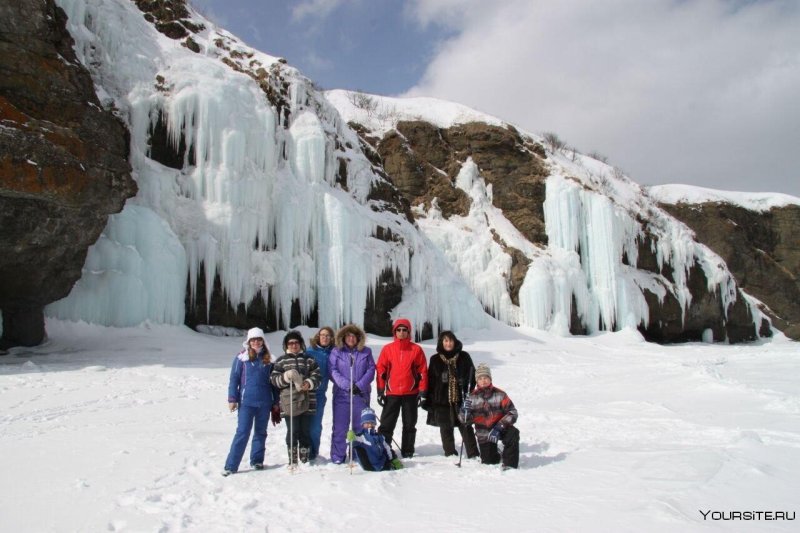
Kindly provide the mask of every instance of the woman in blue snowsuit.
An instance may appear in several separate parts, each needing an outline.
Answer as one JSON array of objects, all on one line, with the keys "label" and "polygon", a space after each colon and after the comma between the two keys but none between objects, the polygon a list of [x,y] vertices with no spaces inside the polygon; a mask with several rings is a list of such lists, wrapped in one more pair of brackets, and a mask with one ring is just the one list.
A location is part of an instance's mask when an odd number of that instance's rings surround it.
[{"label": "woman in blue snowsuit", "polygon": [[[370,404],[371,384],[375,375],[375,364],[371,349],[365,346],[366,336],[363,330],[356,325],[350,324],[341,328],[336,335],[336,346],[330,354],[329,363],[330,376],[333,383],[333,424],[331,440],[331,461],[336,464],[344,463],[347,455],[347,443],[346,439],[348,430],[358,430],[360,412]],[[350,410],[352,394],[352,413]]]},{"label": "woman in blue snowsuit", "polygon": [[327,392],[329,381],[328,362],[329,356],[334,346],[334,332],[332,328],[326,326],[321,328],[314,337],[310,339],[310,347],[306,353],[312,357],[317,363],[319,367],[321,380],[320,384],[316,391],[316,412],[311,422],[310,434],[311,440],[311,445],[309,455],[309,461],[315,460],[319,452],[322,428],[322,422],[324,411],[327,401]]},{"label": "woman in blue snowsuit", "polygon": [[384,436],[376,431],[377,417],[374,410],[370,408],[364,408],[361,413],[360,419],[362,431],[354,435],[350,433],[348,437],[353,443],[355,457],[364,470],[371,471],[398,470],[403,467],[390,445],[386,443]]},{"label": "woman in blue snowsuit", "polygon": [[252,428],[253,432],[250,455],[250,465],[257,470],[263,469],[268,421],[272,412],[273,425],[280,423],[279,397],[277,389],[270,382],[270,374],[273,367],[269,350],[263,331],[259,328],[253,328],[248,331],[247,337],[243,344],[244,349],[234,358],[230,374],[228,392],[228,404],[231,412],[238,410],[238,424],[224,468],[222,475],[227,476],[238,471]]}]

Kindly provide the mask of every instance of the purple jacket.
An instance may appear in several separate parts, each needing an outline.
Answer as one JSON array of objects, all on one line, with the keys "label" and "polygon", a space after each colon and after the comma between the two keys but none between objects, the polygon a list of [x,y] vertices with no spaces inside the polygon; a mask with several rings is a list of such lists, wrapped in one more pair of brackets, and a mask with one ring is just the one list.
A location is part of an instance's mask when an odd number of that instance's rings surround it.
[{"label": "purple jacket", "polygon": [[333,389],[334,396],[349,396],[350,388],[350,375],[351,356],[353,364],[353,383],[360,389],[362,397],[369,398],[371,390],[371,385],[375,375],[375,364],[370,347],[355,348],[351,349],[346,346],[334,348],[329,357],[329,366],[330,377],[334,384]]}]

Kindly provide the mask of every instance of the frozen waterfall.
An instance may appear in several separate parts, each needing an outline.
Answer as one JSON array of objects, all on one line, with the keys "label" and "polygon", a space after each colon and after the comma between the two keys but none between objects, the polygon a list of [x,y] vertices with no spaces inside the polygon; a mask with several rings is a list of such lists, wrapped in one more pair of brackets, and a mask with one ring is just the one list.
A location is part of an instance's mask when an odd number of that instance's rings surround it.
[{"label": "frozen waterfall", "polygon": [[[145,321],[183,323],[186,291],[195,299],[199,276],[204,276],[205,301],[209,303],[216,278],[231,306],[248,305],[258,294],[270,303],[285,327],[289,325],[292,307],[297,301],[303,320],[317,307],[321,324],[363,323],[367,301],[384,271],[393,272],[403,285],[403,300],[395,312],[409,317],[417,329],[429,321],[436,329],[485,325],[487,319],[479,302],[427,239],[402,216],[373,209],[367,195],[371,183],[379,179],[355,143],[335,141],[353,135],[334,110],[294,69],[281,65],[291,97],[288,124],[251,77],[222,63],[216,41],[225,39],[266,69],[277,63],[277,59],[246,48],[205,20],[206,30],[194,37],[203,50],[198,54],[157,33],[130,1],[56,0],[69,15],[68,28],[75,41],[76,54],[92,73],[100,100],[119,109],[131,132],[131,164],[140,190],[120,214],[112,217],[101,239],[91,248],[82,278],[68,297],[47,307],[48,315],[112,325],[131,325]],[[173,150],[185,143],[182,168],[173,170],[149,158],[151,134],[160,120],[164,122]],[[348,160],[347,191],[335,183],[339,157]],[[400,238],[386,241],[375,238],[381,226]]]}]

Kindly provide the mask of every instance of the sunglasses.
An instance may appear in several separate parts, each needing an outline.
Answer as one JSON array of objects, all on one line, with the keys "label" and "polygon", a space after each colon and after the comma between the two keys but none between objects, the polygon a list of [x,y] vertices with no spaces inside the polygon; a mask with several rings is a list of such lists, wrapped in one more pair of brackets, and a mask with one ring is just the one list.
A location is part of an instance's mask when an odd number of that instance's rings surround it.
[{"label": "sunglasses", "polygon": [[298,345],[301,344],[297,341],[289,341],[288,340],[287,345]]},{"label": "sunglasses", "polygon": [[399,327],[394,331],[401,332],[408,332],[408,328],[403,327]]}]

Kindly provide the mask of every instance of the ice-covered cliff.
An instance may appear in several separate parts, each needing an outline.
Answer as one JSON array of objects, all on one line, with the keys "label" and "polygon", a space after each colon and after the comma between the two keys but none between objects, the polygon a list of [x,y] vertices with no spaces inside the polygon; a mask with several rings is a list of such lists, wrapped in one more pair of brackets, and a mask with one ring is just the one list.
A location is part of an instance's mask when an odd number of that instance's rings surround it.
[{"label": "ice-covered cliff", "polygon": [[614,168],[577,152],[544,147],[543,139],[460,105],[429,99],[397,100],[335,91],[324,94],[285,61],[253,50],[175,0],[156,10],[150,3],[119,0],[56,0],[66,12],[77,56],[92,74],[101,104],[121,116],[131,131],[131,163],[139,191],[91,249],[81,279],[68,297],[47,307],[52,316],[116,325],[133,325],[146,320],[171,323],[263,323],[276,329],[302,322],[337,325],[353,321],[385,334],[391,316],[408,316],[419,331],[427,322],[433,330],[483,325],[491,315],[503,321],[562,333],[637,328],[654,340],[746,340],[766,332],[757,303],[740,292],[721,258],[693,239],[692,231],[659,208],[640,187]]}]

